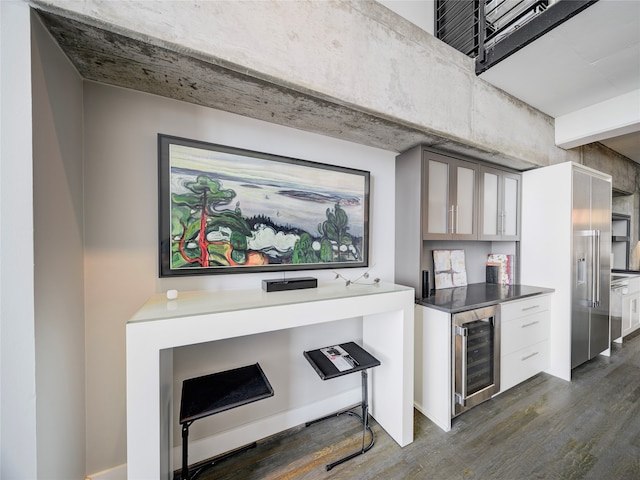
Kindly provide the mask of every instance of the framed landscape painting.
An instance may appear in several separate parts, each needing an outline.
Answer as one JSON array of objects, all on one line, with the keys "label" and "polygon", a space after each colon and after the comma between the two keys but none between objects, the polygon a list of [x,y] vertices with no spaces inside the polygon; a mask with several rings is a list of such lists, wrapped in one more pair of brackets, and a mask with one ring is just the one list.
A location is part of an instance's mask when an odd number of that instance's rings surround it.
[{"label": "framed landscape painting", "polygon": [[368,266],[368,231],[370,172],[158,134],[159,188],[159,227],[160,277],[274,271],[322,269]]}]

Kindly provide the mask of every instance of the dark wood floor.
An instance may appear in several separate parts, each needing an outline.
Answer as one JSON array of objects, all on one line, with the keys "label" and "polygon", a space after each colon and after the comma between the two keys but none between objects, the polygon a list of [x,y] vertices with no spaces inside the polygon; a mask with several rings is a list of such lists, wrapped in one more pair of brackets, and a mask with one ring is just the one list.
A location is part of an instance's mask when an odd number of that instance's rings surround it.
[{"label": "dark wood floor", "polygon": [[323,465],[359,448],[362,430],[354,417],[342,416],[307,427],[297,427],[259,442],[256,448],[227,459],[204,471],[198,478],[202,480],[227,479],[373,479],[502,479],[509,480],[532,479],[584,479],[605,480],[640,479],[640,335],[636,335],[621,346],[615,345],[611,358],[601,356],[574,370],[572,382],[566,382],[546,374],[541,374],[456,418],[451,432],[443,432],[420,413],[415,412],[415,441],[402,449],[373,421],[376,443],[368,453],[326,472]]}]

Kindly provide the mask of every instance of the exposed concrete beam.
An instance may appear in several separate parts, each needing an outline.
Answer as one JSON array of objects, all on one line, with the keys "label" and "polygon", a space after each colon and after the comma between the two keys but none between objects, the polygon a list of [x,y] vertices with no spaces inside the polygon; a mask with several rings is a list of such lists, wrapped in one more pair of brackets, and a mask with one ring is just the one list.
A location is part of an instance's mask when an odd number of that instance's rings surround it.
[{"label": "exposed concrete beam", "polygon": [[397,152],[421,143],[520,169],[578,159],[576,153],[555,147],[553,119],[475,77],[473,61],[377,3],[369,0],[292,2],[288,1],[246,1],[170,2],[33,0],[29,3],[42,10],[42,19],[84,78],[153,93]]},{"label": "exposed concrete beam", "polygon": [[[611,175],[614,192],[614,195],[630,195],[640,191],[640,172],[636,163],[628,158],[623,156],[603,145],[599,143],[594,143],[580,147],[582,159],[581,163],[587,166]],[[635,219],[632,225],[636,224]],[[638,229],[635,225],[633,229]]]},{"label": "exposed concrete beam", "polygon": [[133,89],[276,123],[393,151],[403,151],[407,146],[423,142],[453,148],[446,140],[420,130],[419,126],[400,123],[397,119],[393,119],[344,104],[335,99],[322,98],[317,94],[263,79],[256,72],[244,71],[223,61],[205,61],[185,53],[181,53],[66,18],[43,12],[39,16],[83,77],[87,80]]}]

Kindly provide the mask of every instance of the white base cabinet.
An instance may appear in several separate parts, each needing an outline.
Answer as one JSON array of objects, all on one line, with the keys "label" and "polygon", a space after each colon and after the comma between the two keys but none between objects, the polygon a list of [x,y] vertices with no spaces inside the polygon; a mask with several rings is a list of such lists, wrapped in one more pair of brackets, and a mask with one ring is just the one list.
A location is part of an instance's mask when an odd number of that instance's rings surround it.
[{"label": "white base cabinet", "polygon": [[622,333],[621,338],[623,338],[636,330],[640,328],[640,277],[629,277],[628,293],[623,295],[622,306]]},{"label": "white base cabinet", "polygon": [[[451,430],[454,407],[452,324],[452,314],[420,305],[415,305],[415,324],[415,376],[414,381],[415,408],[446,432]],[[501,327],[500,340],[501,355],[500,392],[504,391],[547,369],[549,364],[549,356],[550,294],[540,294],[519,300],[501,302]]]},{"label": "white base cabinet", "polygon": [[549,323],[550,319],[549,308],[549,295],[541,295],[533,297],[501,304],[501,358],[500,383],[502,392],[547,369],[549,362]]},{"label": "white base cabinet", "polygon": [[452,325],[451,314],[416,304],[414,313],[415,325],[415,338],[414,352],[415,356],[414,383],[414,404],[416,409],[432,421],[445,432],[451,431],[453,405],[452,360]]},{"label": "white base cabinet", "polygon": [[505,391],[532,377],[546,369],[548,364],[548,341],[545,341],[526,347],[516,352],[501,358],[501,391]]}]

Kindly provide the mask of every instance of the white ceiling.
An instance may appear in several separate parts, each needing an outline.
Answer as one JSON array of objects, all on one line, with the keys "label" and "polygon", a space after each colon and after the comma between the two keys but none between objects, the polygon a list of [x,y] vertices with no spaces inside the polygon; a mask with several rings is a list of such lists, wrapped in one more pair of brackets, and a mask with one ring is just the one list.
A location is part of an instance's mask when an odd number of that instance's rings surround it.
[{"label": "white ceiling", "polygon": [[486,71],[480,77],[556,119],[556,143],[566,149],[597,141],[640,163],[640,0],[600,0],[553,30]]}]

